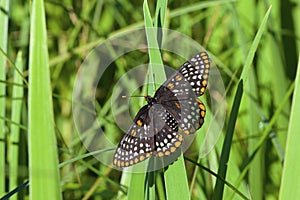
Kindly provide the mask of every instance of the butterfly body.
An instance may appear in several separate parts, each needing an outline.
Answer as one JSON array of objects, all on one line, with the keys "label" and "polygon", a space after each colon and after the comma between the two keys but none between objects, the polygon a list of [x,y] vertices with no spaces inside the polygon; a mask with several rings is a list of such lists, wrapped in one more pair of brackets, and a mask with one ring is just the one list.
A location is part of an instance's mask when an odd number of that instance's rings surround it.
[{"label": "butterfly body", "polygon": [[136,115],[130,127],[121,140],[114,156],[113,164],[117,167],[121,168],[130,166],[143,161],[153,155],[159,157],[168,156],[175,152],[181,145],[183,141],[183,136],[179,131],[187,135],[195,133],[203,124],[206,110],[204,105],[197,97],[202,95],[206,89],[210,65],[209,57],[206,52],[201,52],[193,57],[185,63],[163,83],[155,93],[153,97],[147,95],[145,98],[147,105],[143,106]]}]

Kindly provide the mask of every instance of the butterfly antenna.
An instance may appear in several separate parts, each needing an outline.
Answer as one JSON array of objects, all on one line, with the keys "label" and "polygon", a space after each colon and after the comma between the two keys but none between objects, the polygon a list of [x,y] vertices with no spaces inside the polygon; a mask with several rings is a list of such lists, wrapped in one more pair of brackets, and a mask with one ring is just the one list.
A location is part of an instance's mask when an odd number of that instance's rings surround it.
[{"label": "butterfly antenna", "polygon": [[143,97],[144,99],[144,96],[134,95],[130,96],[122,95],[121,98],[124,99],[134,97]]},{"label": "butterfly antenna", "polygon": [[149,73],[150,75],[149,70],[148,68],[147,73],[147,84],[146,91],[146,95],[149,95],[148,87],[149,87],[150,76]]},{"label": "butterfly antenna", "polygon": [[156,90],[155,78],[155,74],[153,74],[153,83],[154,93]]}]

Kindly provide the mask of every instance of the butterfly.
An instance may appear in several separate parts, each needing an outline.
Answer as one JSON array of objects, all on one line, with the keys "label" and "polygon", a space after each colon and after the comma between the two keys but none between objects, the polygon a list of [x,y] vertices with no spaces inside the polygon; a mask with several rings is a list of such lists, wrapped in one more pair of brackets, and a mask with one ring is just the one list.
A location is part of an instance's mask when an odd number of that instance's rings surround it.
[{"label": "butterfly", "polygon": [[181,145],[183,141],[183,134],[189,135],[194,133],[203,125],[206,109],[204,105],[197,97],[203,95],[207,87],[210,67],[210,58],[206,52],[200,52],[187,61],[176,71],[158,88],[153,97],[147,95],[145,98],[147,105],[143,106],[136,115],[130,127],[119,143],[113,158],[113,165],[118,168],[128,167],[141,162],[148,158],[152,155],[158,157],[168,156],[175,152]]}]

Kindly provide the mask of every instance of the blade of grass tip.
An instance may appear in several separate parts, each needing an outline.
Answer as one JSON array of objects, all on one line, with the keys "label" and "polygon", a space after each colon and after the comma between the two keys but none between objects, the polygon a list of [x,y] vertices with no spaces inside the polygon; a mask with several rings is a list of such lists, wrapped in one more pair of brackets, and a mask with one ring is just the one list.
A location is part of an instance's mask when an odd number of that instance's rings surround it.
[{"label": "blade of grass tip", "polygon": [[[232,141],[235,124],[237,117],[240,104],[243,92],[243,85],[244,81],[246,81],[249,70],[259,43],[262,35],[267,23],[268,17],[270,13],[272,6],[270,6],[264,17],[262,22],[253,41],[246,59],[245,63],[236,92],[234,102],[232,107],[232,111],[231,111],[225,138],[221,156],[220,164],[218,172],[219,176],[223,178],[224,180],[226,177],[227,167],[227,163],[229,159],[230,149]],[[222,199],[223,195],[224,186],[224,182],[219,179],[218,178],[215,187],[213,199],[215,200]]]},{"label": "blade of grass tip", "polygon": [[300,122],[300,104],[298,103],[300,100],[300,54],[299,56],[297,72],[295,82],[295,86],[293,94],[293,98],[289,123],[289,126],[287,135],[286,152],[284,165],[283,170],[280,190],[279,197],[280,200],[289,199],[300,199],[300,192],[298,188],[300,187],[300,179],[294,177],[300,177],[300,172],[299,170],[300,166],[300,162],[299,157],[300,147],[299,143],[300,137],[299,133],[300,127],[299,120]]},{"label": "blade of grass tip", "polygon": [[[15,70],[14,75],[14,83],[18,84],[20,85],[15,85],[13,86],[12,99],[13,99],[12,104],[12,109],[11,120],[15,122],[16,124],[11,124],[10,132],[11,132],[10,136],[9,155],[9,191],[10,191],[17,187],[18,183],[18,165],[19,153],[18,155],[19,149],[19,139],[20,127],[17,125],[15,125],[20,123],[22,107],[23,99],[23,93],[22,78]],[[21,73],[23,71],[22,58],[22,53],[20,52],[17,54],[16,65]],[[10,198],[13,199],[11,200],[17,199],[17,195],[14,196]]]},{"label": "blade of grass tip", "polygon": [[156,27],[158,28],[157,33],[157,39],[158,45],[161,49],[162,44],[163,30],[162,28],[164,28],[166,12],[167,8],[167,0],[158,0],[157,3],[156,7],[156,11],[154,21],[154,27]]},{"label": "blade of grass tip", "polygon": [[[247,124],[247,131],[250,138],[253,133],[259,132],[259,126],[257,126],[261,120],[257,114],[257,109],[252,109],[257,106],[254,99],[259,99],[258,95],[258,91],[257,82],[258,82],[257,77],[253,68],[250,68],[248,78],[245,82],[246,83],[245,87],[247,88],[246,94],[247,94],[242,105],[246,109],[248,114],[246,118],[241,118],[245,120],[243,123]],[[264,159],[264,152],[262,148],[256,155],[250,168],[249,169],[248,177],[249,181],[248,183],[251,190],[251,194],[253,199],[262,199],[264,192],[264,175],[265,173],[264,163],[260,161]],[[235,4],[230,4],[230,7],[233,13],[237,30],[241,44],[241,50],[244,56],[242,57],[246,60],[248,50],[246,36],[241,26],[240,20],[238,16],[238,11],[234,5]],[[241,6],[243,10],[254,10],[256,9],[254,4],[249,4],[249,2],[242,2]],[[255,146],[258,140],[257,138],[253,138],[248,141],[248,152],[252,152],[252,150]],[[247,16],[250,19],[254,19],[251,14]],[[236,195],[236,191],[231,191],[231,193]],[[241,11],[241,9],[238,10]],[[240,108],[243,109],[243,107]],[[228,198],[228,196],[225,197]]]},{"label": "blade of grass tip", "polygon": [[[228,128],[227,128],[221,155],[220,163],[219,167],[218,174],[221,178],[225,180],[226,176],[227,169],[227,165],[229,158],[230,153],[230,149],[232,141],[235,125],[237,118],[240,104],[243,93],[243,82],[242,78],[239,82],[235,95],[234,101],[232,106],[232,110],[231,110],[228,124]],[[223,196],[224,184],[224,183],[221,179],[217,179],[215,187],[213,196],[213,200],[221,200]]]},{"label": "blade of grass tip", "polygon": [[[241,79],[247,80],[248,74],[250,70],[251,64],[253,61],[254,56],[261,38],[265,28],[267,26],[267,22],[269,18],[270,13],[272,6],[273,5],[270,5],[266,13],[258,30],[250,48],[248,55],[247,55],[243,71],[241,77]],[[255,149],[255,147],[253,146],[251,147]],[[254,143],[257,144],[257,141]],[[257,149],[254,151],[257,152]],[[233,194],[232,192],[232,194],[231,197]]]},{"label": "blade of grass tip", "polygon": [[[153,24],[151,16],[148,5],[147,0],[145,0],[144,3],[143,8],[145,23],[145,28],[148,46],[148,50],[150,62],[149,63],[149,75],[150,83],[154,83],[154,80],[153,75],[155,78],[155,82],[159,84],[162,84],[166,79],[165,73],[164,71],[163,62],[161,57],[161,53],[159,48],[156,35],[157,31],[157,27],[153,27]],[[153,85],[153,89],[151,86],[148,91],[152,94],[154,93],[154,89],[155,87]]]},{"label": "blade of grass tip", "polygon": [[[247,130],[248,131],[250,138],[253,133],[259,132],[259,128],[257,125],[261,120],[257,114],[257,110],[253,109],[256,105],[253,99],[258,99],[257,77],[256,76],[253,68],[250,68],[249,73],[249,78],[245,82],[247,85],[247,94],[243,102],[242,101],[241,109],[246,109],[248,113],[247,117],[241,119],[241,123],[248,123]],[[249,169],[248,180],[249,178],[249,186],[251,189],[251,194],[253,199],[262,199],[263,195],[264,183],[264,169],[263,164],[261,161],[264,156],[263,150],[260,150],[256,156],[253,163]],[[229,5],[234,17],[237,31],[241,45],[241,49],[243,56],[243,60],[246,60],[248,50],[246,36],[242,27],[241,26],[240,19],[238,15],[238,11],[234,4],[229,4]],[[241,6],[243,10],[254,10],[256,9],[254,4],[249,4],[249,2],[242,2]],[[250,153],[257,142],[258,138],[254,138],[248,141],[248,150]],[[239,166],[236,162],[234,166],[238,169],[231,169],[239,171]],[[251,14],[247,16],[249,19],[253,19],[253,17]],[[231,191],[231,193],[236,195],[236,191]],[[226,189],[224,194],[228,194],[226,191]],[[243,119],[245,119],[246,122],[243,122]],[[238,10],[241,11],[241,9]],[[228,196],[225,197],[228,198]]]},{"label": "blade of grass tip", "polygon": [[272,9],[272,5],[270,5],[266,13],[258,30],[253,41],[248,54],[246,58],[246,59],[242,73],[240,78],[244,80],[245,81],[247,80],[247,76],[250,68],[253,61],[254,56],[260,41],[263,33],[267,24],[267,23],[271,9]]},{"label": "blade of grass tip", "polygon": [[60,188],[60,183],[57,152],[57,147],[54,128],[54,122],[51,86],[49,64],[47,48],[47,39],[44,3],[42,0],[37,0],[32,2],[31,24],[30,31],[29,66],[29,89],[28,94],[29,114],[28,118],[29,122],[28,143],[29,157],[29,178],[30,182],[29,195],[30,199],[44,199],[42,200],[62,199]]},{"label": "blade of grass tip", "polygon": [[[4,120],[0,120],[0,196],[4,195],[5,193],[5,139],[5,122]],[[7,44],[8,38],[7,40],[8,32],[8,15],[5,13],[8,13],[9,9],[9,0],[2,0],[4,1],[0,1],[0,7],[4,9],[5,11],[6,12],[0,11],[0,21],[2,25],[0,27],[0,48],[4,50],[6,53],[7,48]],[[0,116],[4,117],[5,115],[5,108],[6,110],[5,103],[5,94],[6,84],[4,83],[6,79],[6,61],[4,57],[0,55],[0,80],[4,82],[0,82]]]},{"label": "blade of grass tip", "polygon": [[154,23],[154,27],[157,27],[164,28],[166,14],[167,8],[167,0],[158,0],[157,3],[155,17]]}]

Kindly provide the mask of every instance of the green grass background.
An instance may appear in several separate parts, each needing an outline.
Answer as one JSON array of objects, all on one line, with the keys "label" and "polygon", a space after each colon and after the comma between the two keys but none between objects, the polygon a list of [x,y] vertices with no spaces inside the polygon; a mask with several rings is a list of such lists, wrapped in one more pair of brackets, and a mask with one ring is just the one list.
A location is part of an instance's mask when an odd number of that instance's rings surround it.
[{"label": "green grass background", "polygon": [[[0,2],[0,134],[0,198],[10,194],[12,199],[173,199],[181,196],[181,199],[283,199],[299,199],[300,177],[299,171],[300,165],[299,125],[300,117],[300,87],[299,57],[300,41],[300,2],[296,0],[250,1],[191,1],[116,1],[94,0],[72,1],[63,0],[35,1],[6,0]],[[144,174],[124,174],[101,163],[88,153],[80,141],[72,117],[72,95],[76,73],[84,58],[98,43],[114,35],[139,27],[152,26],[151,19],[157,25],[181,32],[192,38],[207,49],[220,71],[226,88],[227,116],[224,128],[216,146],[205,158],[197,160],[198,145],[193,144],[186,155],[187,159],[181,158],[167,170]],[[162,57],[156,52],[142,52],[132,52],[117,62],[117,66],[108,72],[107,77],[114,77],[105,81],[97,91],[97,98],[99,118],[104,120],[103,126],[107,133],[117,143],[123,133],[115,127],[110,108],[110,95],[113,89],[112,85],[127,71],[136,65],[151,61],[162,62],[177,69],[183,60],[167,52],[163,52]],[[135,112],[141,106],[133,105]]]}]

